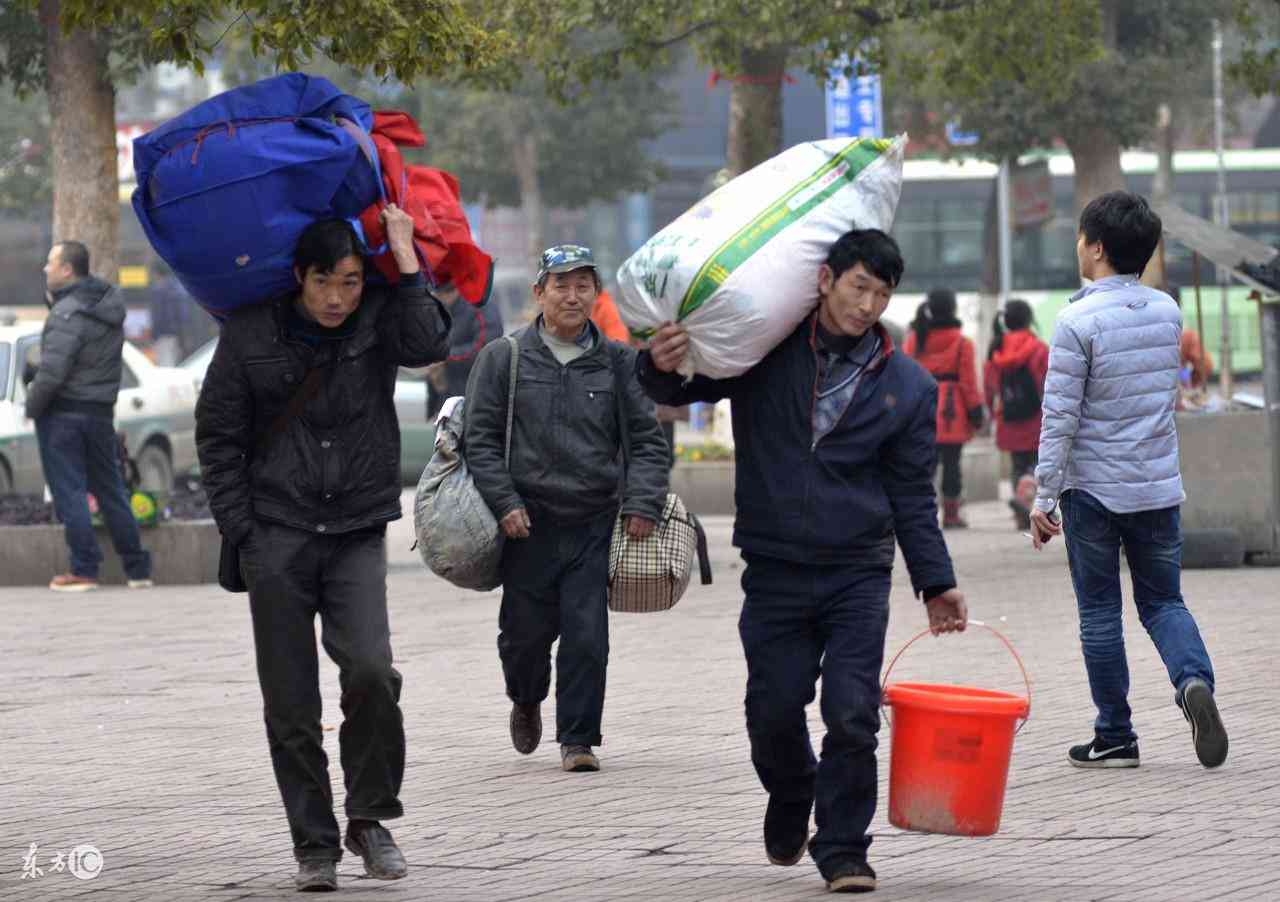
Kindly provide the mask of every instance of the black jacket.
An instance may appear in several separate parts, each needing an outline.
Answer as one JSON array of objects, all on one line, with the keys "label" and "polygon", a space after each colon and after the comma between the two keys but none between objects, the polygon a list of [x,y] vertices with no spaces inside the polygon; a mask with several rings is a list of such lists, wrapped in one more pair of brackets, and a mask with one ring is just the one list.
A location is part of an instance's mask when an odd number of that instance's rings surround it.
[{"label": "black jacket", "polygon": [[659,372],[646,351],[637,356],[638,382],[659,403],[675,405],[731,398],[736,460],[736,513],[734,544],[748,552],[800,563],[892,566],[895,540],[901,545],[916,592],[939,591],[956,586],[952,566],[938,523],[934,487],[936,382],[916,361],[894,351],[891,337],[879,326],[882,350],[863,375],[848,409],[833,430],[814,444],[812,420],[818,371],[814,341],[815,315],[808,318],[758,365],[734,379],[714,380],[698,376],[686,384],[680,375]]},{"label": "black jacket", "polygon": [[[536,529],[541,519],[556,522],[576,521],[614,510],[658,520],[669,486],[667,442],[655,415],[655,405],[646,397],[633,377],[635,352],[624,345],[605,339],[593,324],[588,324],[595,341],[592,350],[563,367],[542,341],[537,322],[513,334],[520,347],[509,471],[504,459],[511,349],[508,341],[493,342],[482,349],[473,368],[465,396],[465,456],[478,490],[498,519],[519,508],[527,509]],[[630,446],[624,493],[619,494],[622,477],[620,416],[626,417]],[[615,367],[624,389],[621,406],[615,396]]]},{"label": "black jacket", "polygon": [[453,320],[449,336],[449,354],[444,366],[444,389],[438,389],[428,380],[427,418],[433,419],[447,397],[464,396],[470,373],[481,348],[504,336],[503,323],[497,300],[492,298],[483,307],[475,307],[459,297],[449,309]]},{"label": "black jacket", "polygon": [[[403,280],[398,288],[367,285],[351,332],[342,339],[309,344],[290,330],[288,312],[292,297],[236,310],[225,322],[197,404],[196,436],[200,465],[212,512],[223,535],[237,545],[250,530],[254,516],[321,533],[344,533],[400,517],[400,432],[393,399],[398,366],[426,366],[447,356],[448,315],[420,278]],[[265,453],[257,453],[258,439],[283,411],[313,366],[326,369],[319,392],[281,432],[270,439]]]},{"label": "black jacket", "polygon": [[123,325],[126,311],[120,292],[112,285],[90,275],[54,293],[52,306],[43,328],[39,366],[27,392],[26,415],[33,419],[58,411],[90,413],[111,418],[120,387],[122,374]]}]

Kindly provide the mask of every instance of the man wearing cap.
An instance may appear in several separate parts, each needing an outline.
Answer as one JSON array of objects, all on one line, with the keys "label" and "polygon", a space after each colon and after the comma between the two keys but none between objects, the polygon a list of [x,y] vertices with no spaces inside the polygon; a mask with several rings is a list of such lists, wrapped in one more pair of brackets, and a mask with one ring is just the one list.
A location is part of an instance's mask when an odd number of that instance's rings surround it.
[{"label": "man wearing cap", "polygon": [[545,250],[532,294],[541,312],[534,323],[516,332],[518,364],[508,463],[505,451],[512,343],[495,341],[480,350],[467,385],[464,439],[468,463],[477,487],[498,520],[507,540],[502,558],[503,595],[499,618],[498,647],[508,695],[513,703],[509,726],[515,750],[530,755],[539,744],[542,730],[540,705],[550,691],[551,646],[559,636],[556,693],[557,736],[564,771],[597,771],[600,765],[591,748],[600,745],[608,645],[607,599],[609,546],[619,511],[631,536],[641,538],[652,533],[668,492],[668,450],[653,406],[634,379],[635,352],[623,344],[606,339],[589,319],[601,284],[589,247],[562,245]]}]

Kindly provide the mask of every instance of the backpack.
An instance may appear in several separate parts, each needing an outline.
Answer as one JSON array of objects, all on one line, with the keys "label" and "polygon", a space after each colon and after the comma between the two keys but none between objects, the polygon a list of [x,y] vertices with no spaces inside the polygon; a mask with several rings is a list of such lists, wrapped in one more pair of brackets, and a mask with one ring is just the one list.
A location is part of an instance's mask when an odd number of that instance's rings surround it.
[{"label": "backpack", "polygon": [[1031,420],[1041,411],[1041,397],[1035,380],[1028,366],[1024,365],[1014,370],[1002,372],[1000,382],[1000,394],[1003,420],[1007,423]]}]

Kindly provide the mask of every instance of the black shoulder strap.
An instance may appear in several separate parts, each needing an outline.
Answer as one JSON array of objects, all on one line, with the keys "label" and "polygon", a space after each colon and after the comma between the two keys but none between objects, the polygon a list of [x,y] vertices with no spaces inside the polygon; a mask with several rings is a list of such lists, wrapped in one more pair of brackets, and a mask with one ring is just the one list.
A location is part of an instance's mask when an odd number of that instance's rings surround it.
[{"label": "black shoulder strap", "polygon": [[283,433],[291,421],[301,415],[306,406],[318,393],[325,375],[330,368],[326,366],[311,369],[300,386],[289,399],[284,410],[275,418],[258,438],[255,449],[259,456],[265,455],[267,450],[279,435]]}]

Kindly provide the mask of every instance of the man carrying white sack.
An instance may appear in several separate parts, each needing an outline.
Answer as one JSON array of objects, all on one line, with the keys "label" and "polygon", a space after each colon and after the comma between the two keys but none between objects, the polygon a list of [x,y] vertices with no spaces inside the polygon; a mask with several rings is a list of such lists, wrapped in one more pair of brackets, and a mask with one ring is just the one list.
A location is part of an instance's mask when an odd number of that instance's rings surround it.
[{"label": "man carrying white sack", "polygon": [[[924,598],[930,627],[935,634],[965,630],[967,611],[938,522],[933,482],[937,384],[914,360],[896,352],[880,320],[905,268],[897,243],[878,228],[849,231],[833,244],[815,276],[819,307],[759,363],[740,376],[717,381],[698,375],[686,382],[676,371],[688,355],[688,335],[680,325],[665,323],[637,359],[637,379],[656,402],[673,405],[731,399],[737,470],[735,544],[743,551],[745,599],[739,625],[748,667],[746,716],[754,766],[769,797],[764,823],[765,850],[772,864],[794,865],[807,848],[832,892],[873,891],[877,877],[867,862],[868,829],[876,807],[880,687],[895,539],[902,547],[915,592]],[[815,760],[804,716],[820,672],[823,677],[821,711],[827,729],[820,762]],[[809,840],[809,818],[816,801],[817,833]]]}]

